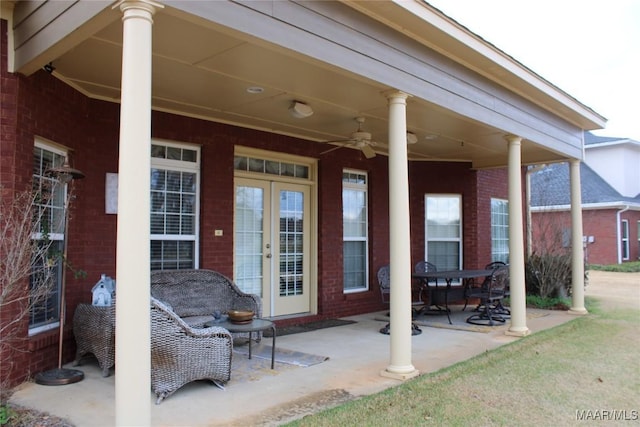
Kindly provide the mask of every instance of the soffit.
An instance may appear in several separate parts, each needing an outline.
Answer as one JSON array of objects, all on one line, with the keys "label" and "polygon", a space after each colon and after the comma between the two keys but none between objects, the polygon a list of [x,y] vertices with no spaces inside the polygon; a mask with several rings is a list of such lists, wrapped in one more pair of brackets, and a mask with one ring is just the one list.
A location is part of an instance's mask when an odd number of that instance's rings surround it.
[{"label": "soffit", "polygon": [[[387,101],[383,94],[391,87],[301,54],[199,19],[168,8],[154,15],[153,62],[153,107],[158,110],[288,135],[319,142],[347,138],[357,127],[355,116],[366,117],[364,129],[373,135],[378,153],[385,154],[387,145],[388,113]],[[507,144],[503,138],[504,131],[421,99],[409,98],[407,112],[408,129],[418,135],[418,143],[409,146],[409,156],[415,160],[445,160],[470,162],[476,167],[506,166]],[[55,75],[90,97],[118,102],[120,97],[122,26],[119,18],[54,59]],[[525,140],[522,146],[522,158],[525,163],[545,162],[563,159],[567,155]],[[292,100],[300,100],[312,106],[315,114],[305,119],[295,119],[287,113]],[[258,94],[247,93],[247,87],[260,86],[265,90]]]}]

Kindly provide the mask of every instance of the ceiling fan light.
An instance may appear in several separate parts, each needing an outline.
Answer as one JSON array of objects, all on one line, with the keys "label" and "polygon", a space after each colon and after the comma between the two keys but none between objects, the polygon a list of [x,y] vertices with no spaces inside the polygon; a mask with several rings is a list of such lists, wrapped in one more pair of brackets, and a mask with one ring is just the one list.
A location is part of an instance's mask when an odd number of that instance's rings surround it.
[{"label": "ceiling fan light", "polygon": [[371,133],[362,131],[357,131],[352,134],[351,138],[356,141],[359,142],[366,142],[370,141],[372,137]]},{"label": "ceiling fan light", "polygon": [[314,113],[311,107],[304,103],[298,101],[294,101],[289,108],[290,114],[295,118],[306,118],[310,116]]}]

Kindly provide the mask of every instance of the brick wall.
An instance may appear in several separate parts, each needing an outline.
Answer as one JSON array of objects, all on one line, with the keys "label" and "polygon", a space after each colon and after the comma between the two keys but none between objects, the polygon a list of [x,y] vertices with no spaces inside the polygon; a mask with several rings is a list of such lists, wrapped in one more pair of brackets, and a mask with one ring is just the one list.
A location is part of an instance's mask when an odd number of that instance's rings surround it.
[{"label": "brick wall", "polygon": [[[309,141],[154,111],[152,115],[152,138],[199,144],[202,148],[200,267],[217,270],[228,276],[233,276],[233,147],[238,145],[318,158],[318,233],[316,237],[318,253],[318,316],[286,320],[281,323],[336,317],[383,309],[376,277],[377,268],[389,262],[389,193],[387,157],[383,156],[368,160],[357,150],[344,148],[321,154],[328,146]],[[71,165],[85,172],[86,178],[74,182],[74,198],[71,210],[68,259],[74,267],[88,273],[84,279],[67,274],[67,326],[65,330],[64,361],[69,362],[74,356],[75,346],[71,329],[73,313],[77,304],[91,302],[91,289],[103,273],[116,278],[116,215],[105,214],[105,173],[118,173],[119,105],[103,101],[90,100],[43,70],[27,77],[6,73],[6,22],[2,21],[2,80],[0,181],[3,193],[13,194],[15,182],[22,190],[30,187],[34,137],[41,137],[72,149]],[[410,162],[411,266],[424,257],[424,193],[448,193],[463,194],[464,265],[469,268],[484,265],[490,257],[490,197],[506,198],[505,171],[472,171],[468,163]],[[342,226],[342,171],[346,168],[367,171],[369,179],[369,291],[349,294],[343,293]],[[57,365],[57,329],[27,338],[28,324],[20,325],[23,341],[20,355],[1,355],[3,360],[11,356],[17,365],[12,374],[16,382]],[[216,229],[223,230],[223,236],[213,236]]]},{"label": "brick wall", "polygon": [[[618,209],[599,209],[595,210],[583,210],[583,236],[593,236],[595,242],[586,244],[585,251],[585,259],[590,264],[598,264],[605,265],[618,263],[617,215]],[[570,212],[546,212],[533,214],[534,248],[539,252],[551,244],[557,246],[562,239],[558,240],[558,235],[564,229],[570,230]],[[630,246],[629,261],[638,260],[639,255],[638,232],[638,221],[640,221],[640,211],[626,211],[621,214],[621,219],[627,219],[629,223]]]},{"label": "brick wall", "polygon": [[413,162],[410,168],[410,207],[412,215],[411,222],[412,248],[412,265],[423,259],[425,250],[424,208],[424,197],[426,193],[441,194],[458,194],[462,195],[463,211],[463,268],[479,268],[491,261],[491,198],[507,199],[508,195],[507,169],[497,169],[476,171],[471,169],[469,164],[461,163]]}]

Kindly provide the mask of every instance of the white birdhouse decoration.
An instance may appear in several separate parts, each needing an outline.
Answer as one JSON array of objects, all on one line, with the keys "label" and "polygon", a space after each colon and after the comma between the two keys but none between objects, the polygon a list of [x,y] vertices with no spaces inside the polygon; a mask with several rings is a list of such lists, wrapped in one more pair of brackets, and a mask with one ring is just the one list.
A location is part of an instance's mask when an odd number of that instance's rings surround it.
[{"label": "white birdhouse decoration", "polygon": [[111,306],[114,300],[115,296],[115,280],[104,274],[102,274],[99,282],[92,288],[92,292],[93,296],[92,305],[97,306]]}]

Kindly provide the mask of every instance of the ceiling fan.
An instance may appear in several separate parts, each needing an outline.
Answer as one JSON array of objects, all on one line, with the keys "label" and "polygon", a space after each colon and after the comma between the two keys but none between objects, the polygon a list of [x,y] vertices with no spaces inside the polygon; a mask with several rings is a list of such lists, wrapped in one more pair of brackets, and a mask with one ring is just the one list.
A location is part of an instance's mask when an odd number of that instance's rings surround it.
[{"label": "ceiling fan", "polygon": [[353,133],[349,139],[328,141],[324,143],[341,143],[343,144],[320,153],[323,154],[348,146],[352,146],[360,149],[366,158],[370,159],[376,156],[376,154],[372,147],[376,145],[376,141],[372,141],[372,137],[371,133],[362,130],[362,125],[365,121],[365,117],[356,117],[355,119],[358,124],[357,130]]}]

